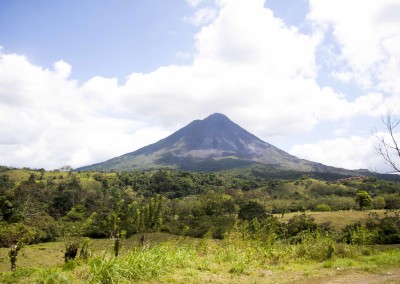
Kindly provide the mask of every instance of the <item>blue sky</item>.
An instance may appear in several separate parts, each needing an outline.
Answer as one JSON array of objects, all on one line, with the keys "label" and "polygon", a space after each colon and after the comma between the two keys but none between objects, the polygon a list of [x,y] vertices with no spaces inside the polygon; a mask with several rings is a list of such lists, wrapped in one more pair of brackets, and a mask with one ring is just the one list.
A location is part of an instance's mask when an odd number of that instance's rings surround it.
[{"label": "blue sky", "polygon": [[191,12],[190,6],[180,0],[162,1],[151,0],[145,1],[130,1],[126,0],[112,1],[96,1],[92,0],[84,1],[71,0],[52,1],[44,0],[34,1],[19,0],[15,1],[2,1],[0,13],[0,26],[3,32],[1,39],[6,50],[26,55],[32,62],[44,67],[50,68],[54,62],[61,59],[72,65],[74,70],[70,77],[83,81],[98,75],[109,77],[117,77],[123,79],[132,72],[149,72],[161,66],[180,62],[176,55],[177,50],[193,51],[193,35],[197,30],[194,26],[182,23],[183,17]]},{"label": "blue sky", "polygon": [[399,0],[366,1],[308,0],[220,0],[76,1],[15,0],[0,2],[0,132],[0,162],[9,166],[53,169],[66,165],[76,167],[102,161],[155,142],[195,119],[201,119],[215,112],[224,113],[234,121],[260,138],[299,157],[335,166],[353,169],[362,168],[386,171],[382,159],[376,155],[374,131],[381,131],[380,119],[390,108],[396,116],[400,114],[400,6]]}]

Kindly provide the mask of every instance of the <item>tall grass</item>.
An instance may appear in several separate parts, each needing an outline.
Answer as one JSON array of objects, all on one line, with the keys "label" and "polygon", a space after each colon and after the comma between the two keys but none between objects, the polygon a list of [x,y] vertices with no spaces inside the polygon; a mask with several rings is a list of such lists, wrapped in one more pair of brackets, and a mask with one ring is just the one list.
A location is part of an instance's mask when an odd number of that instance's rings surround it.
[{"label": "tall grass", "polygon": [[[287,273],[291,274],[301,273],[302,277],[312,277],[316,275],[310,270],[328,274],[327,270],[336,272],[336,268],[361,271],[367,273],[374,273],[388,267],[400,267],[400,249],[384,251],[374,251],[372,247],[335,243],[328,234],[317,232],[305,232],[296,244],[292,244],[278,241],[272,242],[261,240],[250,240],[245,238],[240,234],[234,233],[227,235],[223,241],[217,241],[212,239],[171,241],[150,246],[136,247],[115,258],[110,251],[100,256],[90,257],[87,261],[79,260],[58,267],[29,269],[18,269],[13,273],[0,273],[0,283],[153,283],[203,283],[207,282],[218,283],[237,283],[241,282],[254,283],[266,283],[266,274],[282,281]],[[263,277],[261,281],[256,277]]]},{"label": "tall grass", "polygon": [[179,247],[174,247],[169,244],[162,244],[151,247],[137,248],[118,258],[105,255],[93,259],[89,261],[90,273],[91,275],[89,279],[90,282],[101,283],[118,283],[133,280],[152,279],[157,278],[169,271],[173,268],[182,267],[189,263],[194,256],[194,252],[192,248],[187,246]]}]

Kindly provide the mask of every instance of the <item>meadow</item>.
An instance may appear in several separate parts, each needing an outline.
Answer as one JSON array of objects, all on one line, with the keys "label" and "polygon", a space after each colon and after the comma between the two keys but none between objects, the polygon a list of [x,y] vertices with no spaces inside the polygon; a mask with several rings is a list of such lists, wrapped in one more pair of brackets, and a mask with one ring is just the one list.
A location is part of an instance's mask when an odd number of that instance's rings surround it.
[{"label": "meadow", "polygon": [[[305,214],[313,217],[318,225],[329,225],[332,230],[339,232],[344,229],[348,225],[353,224],[359,222],[365,224],[369,219],[372,213],[376,213],[379,218],[384,218],[385,214],[389,216],[394,216],[395,212],[389,212],[385,210],[368,210],[362,211],[350,210],[345,211],[319,212],[315,212],[309,211]],[[274,214],[279,220],[283,222],[287,222],[291,217],[305,213],[303,212],[291,212],[289,213],[285,213],[282,218],[282,214]]]},{"label": "meadow", "polygon": [[327,258],[325,246],[329,240],[322,236],[315,236],[302,244],[292,245],[281,243],[275,243],[267,246],[257,241],[245,240],[233,233],[223,240],[185,238],[159,233],[148,234],[146,244],[141,246],[139,235],[126,239],[120,256],[114,257],[112,253],[112,239],[91,240],[92,256],[86,260],[79,258],[64,264],[63,251],[64,247],[62,242],[53,242],[28,246],[24,248],[18,261],[18,269],[13,272],[6,272],[9,268],[9,262],[6,258],[7,249],[0,249],[1,260],[0,265],[0,283],[7,283],[295,283],[398,283],[400,279],[400,246],[363,246],[336,244],[333,254]]}]

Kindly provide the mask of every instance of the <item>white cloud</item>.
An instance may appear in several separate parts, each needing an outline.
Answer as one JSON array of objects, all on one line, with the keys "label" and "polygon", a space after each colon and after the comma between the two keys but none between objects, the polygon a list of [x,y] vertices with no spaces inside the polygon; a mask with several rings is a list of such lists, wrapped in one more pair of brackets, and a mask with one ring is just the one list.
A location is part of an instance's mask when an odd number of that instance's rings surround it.
[{"label": "white cloud", "polygon": [[[0,54],[0,160],[7,165],[55,168],[69,163],[74,167],[101,161],[156,141],[194,119],[203,118],[211,113],[222,112],[247,129],[265,140],[270,136],[298,133],[308,131],[324,120],[340,120],[362,115],[380,115],[383,105],[388,102],[379,91],[369,91],[351,102],[331,87],[320,88],[316,80],[319,71],[316,62],[316,55],[323,37],[320,28],[313,34],[303,34],[293,27],[288,27],[269,10],[264,7],[264,1],[216,0],[219,10],[212,22],[202,27],[195,38],[196,53],[191,64],[164,66],[149,73],[132,73],[123,84],[115,78],[94,77],[85,82],[79,83],[69,78],[72,67],[64,61],[56,62],[52,70],[33,65],[24,56],[12,54]],[[357,77],[365,77],[377,60],[381,58],[381,53],[373,54],[374,48],[359,56],[379,58],[368,62],[365,66],[357,58],[351,61],[354,51],[343,36],[339,32],[338,36],[342,45],[350,46],[344,53],[353,69],[340,72],[351,72]],[[329,15],[314,3],[310,19],[324,23]],[[391,73],[380,70],[382,88],[394,88]],[[391,54],[396,54],[395,37],[390,37],[385,48]],[[392,56],[393,61],[383,66],[390,66],[397,72],[396,62]],[[200,1],[189,1],[194,6],[198,6]],[[392,97],[392,106],[400,103]],[[374,43],[375,38],[365,41]],[[204,22],[200,16],[199,24]]]},{"label": "white cloud", "polygon": [[348,138],[337,138],[329,140],[321,140],[315,143],[296,145],[291,148],[290,153],[298,157],[332,166],[350,169],[367,169],[380,172],[388,172],[390,169],[385,164],[382,158],[377,154],[376,149],[378,142],[377,138],[373,136],[367,137],[352,136]]},{"label": "white cloud", "polygon": [[200,26],[208,24],[213,21],[216,17],[218,13],[218,10],[214,8],[206,7],[196,11],[194,15],[190,17],[184,17],[184,19],[183,20],[188,22],[194,25],[195,26]]},{"label": "white cloud", "polygon": [[343,82],[345,82],[347,83],[351,81],[353,77],[353,73],[351,72],[337,72],[335,71],[331,73],[331,77],[335,78]]},{"label": "white cloud", "polygon": [[[95,77],[79,87],[75,82],[68,79],[71,68],[67,63],[60,61],[54,64],[54,70],[49,70],[33,65],[23,56],[12,54],[2,54],[0,58],[0,160],[3,165],[23,166],[52,169],[69,163],[75,167],[102,160],[124,153],[162,138],[171,132],[156,127],[152,127],[143,122],[122,118],[112,117],[112,111],[106,115],[102,113],[115,106],[119,96],[113,92],[119,88],[115,79]],[[147,135],[139,135],[143,132]]]},{"label": "white cloud", "polygon": [[56,74],[60,76],[65,79],[69,77],[71,73],[72,69],[72,66],[64,61],[62,60],[55,62],[53,67]]},{"label": "white cloud", "polygon": [[356,0],[352,1],[336,0],[328,0],[324,1],[310,0],[310,12],[308,16],[309,20],[313,21],[318,31],[327,32],[332,29],[334,37],[338,44],[339,50],[336,55],[337,60],[342,62],[341,67],[347,66],[347,70],[341,70],[335,73],[337,78],[347,81],[351,78],[360,86],[365,89],[372,89],[387,92],[400,97],[400,46],[400,18],[396,12],[400,12],[400,4],[398,0],[383,0],[379,1],[371,0]]},{"label": "white cloud", "polygon": [[[292,28],[286,27],[280,19],[274,18],[271,11],[263,7],[263,1],[235,1],[222,2],[218,16],[213,23],[202,28],[196,36],[197,53],[194,58],[194,63],[189,66],[166,66],[148,74],[132,74],[123,88],[122,96],[125,106],[135,113],[153,113],[166,123],[178,120],[188,120],[194,116],[203,117],[212,112],[223,112],[252,131],[266,137],[273,135],[311,130],[320,120],[347,118],[362,112],[373,113],[376,107],[371,101],[370,95],[366,95],[363,100],[351,102],[330,88],[320,88],[316,82],[317,70],[314,57],[321,38],[319,33],[312,35],[305,35]],[[191,110],[180,114],[179,109]]]}]

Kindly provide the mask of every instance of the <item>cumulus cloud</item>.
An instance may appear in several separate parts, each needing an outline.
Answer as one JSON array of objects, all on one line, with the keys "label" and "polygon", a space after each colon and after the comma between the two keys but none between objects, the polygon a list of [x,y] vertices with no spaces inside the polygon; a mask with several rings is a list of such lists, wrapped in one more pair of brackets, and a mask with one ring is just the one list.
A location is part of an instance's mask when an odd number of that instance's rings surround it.
[{"label": "cumulus cloud", "polygon": [[106,114],[102,113],[114,105],[116,100],[113,93],[106,93],[114,91],[117,84],[114,79],[99,78],[95,77],[81,86],[74,81],[68,79],[71,69],[70,65],[62,61],[56,62],[52,71],[32,64],[23,56],[12,54],[1,54],[0,59],[0,159],[3,164],[21,167],[26,166],[51,169],[60,167],[66,164],[80,166],[109,158],[113,156],[128,152],[137,147],[146,145],[171,133],[157,127],[150,126],[145,123],[121,117],[113,117],[111,113]]},{"label": "cumulus cloud", "polygon": [[[320,122],[326,120],[341,120],[363,115],[379,115],[382,111],[382,105],[389,102],[381,92],[396,89],[396,78],[388,71],[398,72],[395,58],[397,33],[391,21],[396,21],[396,16],[387,23],[376,18],[379,23],[392,29],[388,32],[385,27],[373,31],[373,36],[364,39],[360,34],[360,42],[373,45],[370,49],[359,54],[341,27],[345,23],[355,31],[360,28],[357,23],[342,21],[338,11],[332,20],[325,8],[316,1],[311,1],[310,21],[317,24],[312,34],[305,34],[293,27],[286,26],[282,20],[275,18],[271,10],[264,7],[264,1],[219,0],[214,3],[218,8],[218,13],[210,17],[211,11],[197,10],[198,20],[192,20],[202,26],[195,37],[196,50],[191,64],[163,66],[149,73],[133,73],[122,83],[115,78],[94,77],[85,82],[77,82],[69,78],[73,68],[64,61],[55,62],[52,71],[35,65],[22,55],[0,53],[0,160],[7,165],[55,168],[69,163],[74,167],[101,161],[133,150],[158,140],[194,119],[203,118],[213,112],[222,112],[241,125],[265,140],[274,135],[283,135],[310,131]],[[369,82],[380,79],[378,90],[369,90],[362,96],[350,101],[345,94],[339,93],[332,87],[320,87],[317,82],[319,68],[316,62],[317,51],[321,46],[326,26],[332,23],[344,57],[351,69],[336,71],[352,73],[337,73],[337,78],[365,78]],[[368,2],[366,21],[370,21],[375,14],[372,3]],[[371,76],[375,64],[383,59],[390,59],[378,68],[377,76]],[[307,153],[309,147],[294,147],[294,153]],[[204,1],[187,0],[194,8]],[[360,162],[366,155],[361,153],[353,159]],[[321,146],[320,157],[330,158]],[[380,40],[385,40],[384,52],[379,44]],[[400,102],[392,97],[391,106]],[[350,168],[359,164],[348,164]]]},{"label": "cumulus cloud", "polygon": [[365,169],[382,172],[388,172],[390,170],[381,157],[377,153],[376,148],[378,141],[375,136],[368,137],[352,136],[348,138],[339,138],[323,140],[318,141],[315,143],[296,145],[291,148],[290,153],[300,158],[318,162],[328,165],[349,169]]},{"label": "cumulus cloud", "polygon": [[[149,109],[166,124],[179,120],[189,120],[195,114],[200,118],[212,112],[223,112],[252,131],[266,137],[273,135],[283,135],[290,132],[299,132],[311,130],[320,120],[346,118],[355,115],[354,108],[359,112],[373,112],[376,106],[369,102],[373,99],[368,95],[358,101],[347,101],[344,95],[336,93],[332,88],[318,86],[316,78],[318,70],[315,61],[316,51],[322,37],[319,33],[308,35],[302,34],[292,27],[288,27],[279,19],[274,17],[272,12],[264,7],[264,1],[253,1],[249,2],[235,1],[220,1],[220,10],[216,19],[211,24],[204,26],[196,36],[196,52],[192,66],[166,66],[147,74],[131,74],[122,88],[121,96],[125,107],[136,113],[149,114]],[[186,113],[178,113],[177,109],[192,110]],[[160,104],[154,105],[154,100]],[[359,101],[364,104],[358,105]]]},{"label": "cumulus cloud", "polygon": [[362,88],[388,92],[393,95],[400,96],[400,21],[397,13],[400,9],[399,1],[395,0],[387,0],[377,1],[373,0],[359,1],[344,1],[330,0],[324,1],[310,0],[310,12],[307,18],[313,22],[316,30],[325,33],[332,29],[334,37],[338,44],[338,49],[336,53],[336,59],[341,62],[340,67],[346,66],[345,70],[332,71],[332,75],[347,82],[351,77]]}]

